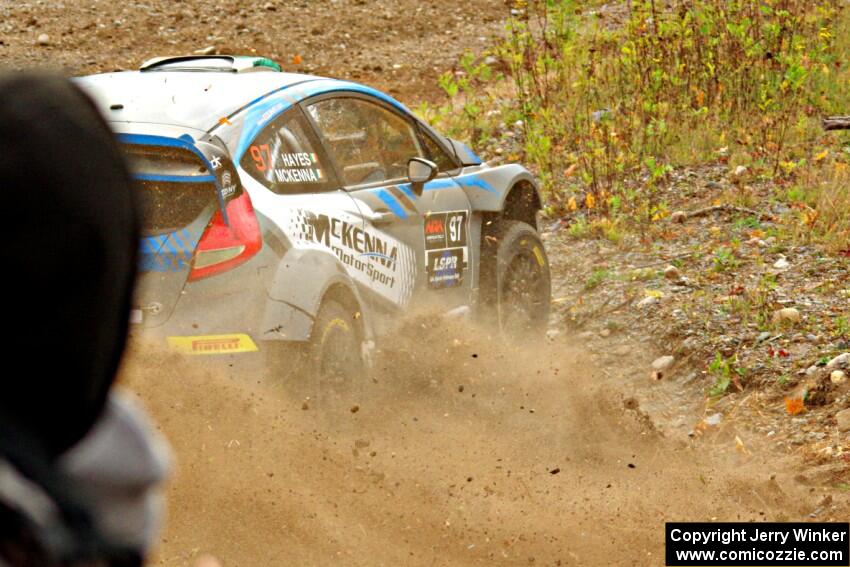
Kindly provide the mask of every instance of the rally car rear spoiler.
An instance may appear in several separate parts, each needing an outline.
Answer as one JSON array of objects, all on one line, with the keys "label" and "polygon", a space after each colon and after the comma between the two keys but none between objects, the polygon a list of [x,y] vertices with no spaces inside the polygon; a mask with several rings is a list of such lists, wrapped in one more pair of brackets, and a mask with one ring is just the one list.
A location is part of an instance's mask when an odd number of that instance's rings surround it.
[{"label": "rally car rear spoiler", "polygon": [[241,187],[236,174],[222,143],[221,147],[213,141],[194,141],[187,135],[176,138],[157,135],[118,133],[117,138],[118,142],[123,144],[165,148],[177,148],[188,151],[197,156],[204,168],[190,174],[164,174],[160,171],[133,171],[133,177],[141,181],[160,181],[176,183],[212,183],[215,187],[220,209],[225,223],[229,225],[227,214],[226,203],[241,193]]}]

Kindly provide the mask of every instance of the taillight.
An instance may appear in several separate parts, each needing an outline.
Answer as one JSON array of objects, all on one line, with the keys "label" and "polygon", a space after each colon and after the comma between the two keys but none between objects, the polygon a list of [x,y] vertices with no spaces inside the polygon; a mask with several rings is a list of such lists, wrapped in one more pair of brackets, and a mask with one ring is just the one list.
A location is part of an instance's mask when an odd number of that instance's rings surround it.
[{"label": "taillight", "polygon": [[262,245],[262,239],[257,221],[249,195],[245,192],[228,202],[226,208],[229,225],[225,223],[221,210],[216,211],[197,245],[191,271],[187,279],[193,281],[219,274],[229,270],[243,263],[258,253]]}]

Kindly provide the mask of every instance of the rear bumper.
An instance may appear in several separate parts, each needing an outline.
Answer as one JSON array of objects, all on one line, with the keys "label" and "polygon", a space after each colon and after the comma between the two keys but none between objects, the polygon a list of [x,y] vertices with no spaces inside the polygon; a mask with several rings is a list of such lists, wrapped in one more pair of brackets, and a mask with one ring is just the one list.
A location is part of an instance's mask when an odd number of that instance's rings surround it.
[{"label": "rear bumper", "polygon": [[158,317],[155,325],[149,325],[151,319],[145,321],[145,313],[136,311],[136,324],[131,324],[131,335],[180,353],[193,355],[248,354],[260,352],[268,341],[292,340],[306,340],[312,320],[294,307],[269,299],[268,289],[272,276],[273,258],[264,258],[262,253],[256,257],[230,271],[205,279],[186,283],[180,292],[180,296],[167,318]]}]

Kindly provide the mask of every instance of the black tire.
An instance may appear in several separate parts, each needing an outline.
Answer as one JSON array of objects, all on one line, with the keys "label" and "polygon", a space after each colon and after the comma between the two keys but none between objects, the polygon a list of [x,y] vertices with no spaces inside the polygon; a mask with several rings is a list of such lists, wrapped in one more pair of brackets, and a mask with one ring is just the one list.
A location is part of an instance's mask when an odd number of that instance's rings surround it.
[{"label": "black tire", "polygon": [[480,305],[486,322],[495,324],[501,333],[513,337],[544,334],[547,326],[551,299],[551,284],[549,263],[543,244],[534,228],[524,222],[512,220],[497,220],[485,226],[482,248],[480,280]]},{"label": "black tire", "polygon": [[361,388],[364,371],[361,347],[361,337],[353,313],[336,300],[326,299],[321,306],[315,320],[311,337],[307,347],[307,373],[310,378],[308,389],[317,405],[330,406],[354,401]]}]

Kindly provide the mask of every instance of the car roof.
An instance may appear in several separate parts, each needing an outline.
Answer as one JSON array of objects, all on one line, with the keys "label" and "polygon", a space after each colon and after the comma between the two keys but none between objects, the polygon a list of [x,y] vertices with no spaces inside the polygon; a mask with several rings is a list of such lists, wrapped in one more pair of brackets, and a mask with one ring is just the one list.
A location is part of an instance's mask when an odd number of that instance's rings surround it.
[{"label": "car roof", "polygon": [[125,71],[87,76],[76,79],[77,83],[94,98],[97,105],[109,121],[172,125],[206,131],[217,125],[222,118],[228,117],[270,94],[294,85],[324,79],[311,75],[277,72],[236,73],[223,72],[161,71]]}]

